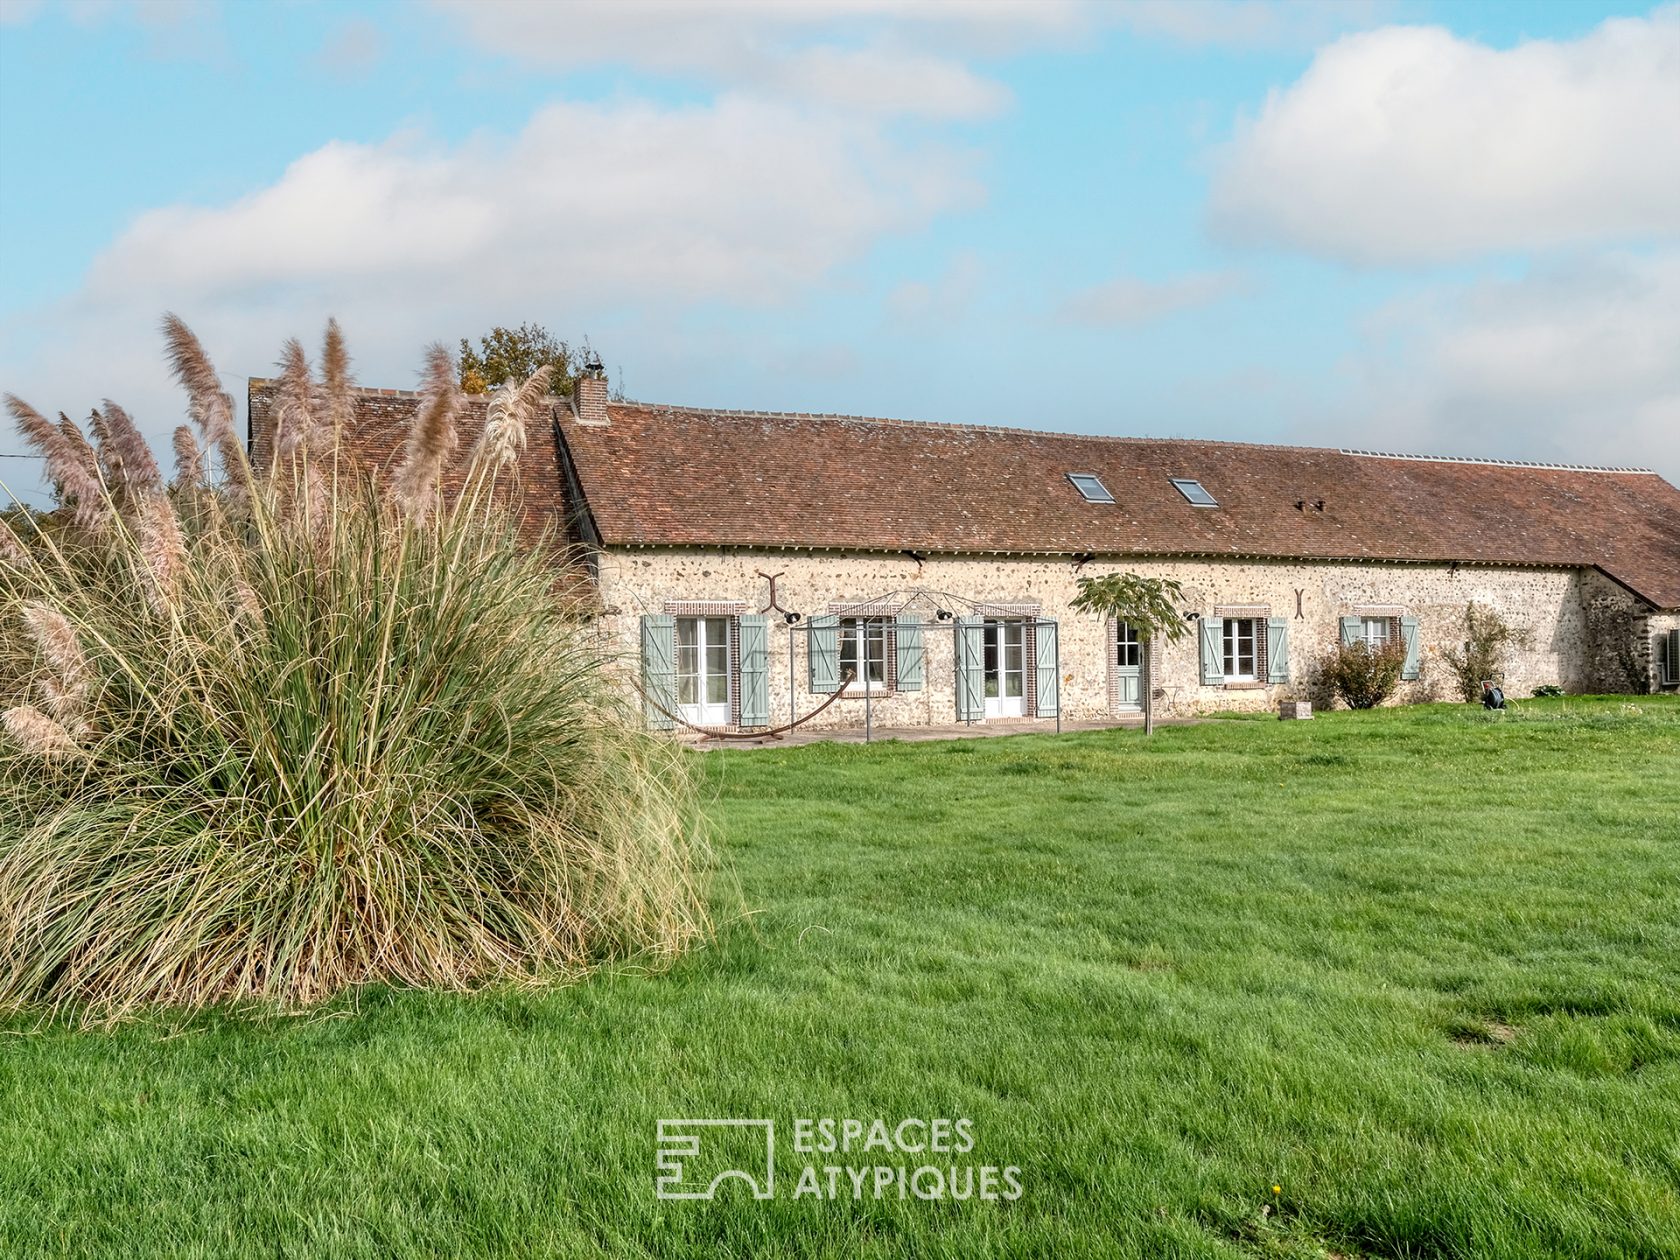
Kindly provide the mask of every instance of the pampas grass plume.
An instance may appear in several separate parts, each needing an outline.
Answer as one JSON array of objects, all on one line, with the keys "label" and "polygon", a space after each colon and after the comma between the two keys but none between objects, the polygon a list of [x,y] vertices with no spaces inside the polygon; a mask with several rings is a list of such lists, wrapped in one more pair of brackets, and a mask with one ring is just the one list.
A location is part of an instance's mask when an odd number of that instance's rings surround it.
[{"label": "pampas grass plume", "polygon": [[75,741],[64,727],[33,706],[23,705],[8,709],[0,718],[0,723],[12,739],[28,753],[45,758],[73,755],[80,751]]},{"label": "pampas grass plume", "polygon": [[453,358],[443,343],[433,343],[427,349],[422,394],[408,439],[404,463],[399,470],[394,489],[397,500],[406,515],[415,520],[421,520],[438,505],[443,468],[457,441],[456,420],[461,400]]}]

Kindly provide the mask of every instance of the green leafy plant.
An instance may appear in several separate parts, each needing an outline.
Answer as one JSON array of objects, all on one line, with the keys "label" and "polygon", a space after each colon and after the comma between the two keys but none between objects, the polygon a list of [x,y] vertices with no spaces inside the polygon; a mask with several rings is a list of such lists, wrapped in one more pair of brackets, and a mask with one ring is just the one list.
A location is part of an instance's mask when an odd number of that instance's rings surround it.
[{"label": "green leafy plant", "polygon": [[1471,602],[1465,608],[1465,637],[1461,646],[1446,648],[1441,654],[1456,682],[1460,696],[1465,702],[1480,703],[1483,680],[1503,683],[1506,656],[1511,648],[1527,644],[1529,636],[1510,625],[1493,609]]},{"label": "green leafy plant", "polygon": [[1152,658],[1151,645],[1158,639],[1174,642],[1186,637],[1188,631],[1179,606],[1183,599],[1182,585],[1175,580],[1127,573],[1079,578],[1076,595],[1069,605],[1076,611],[1093,612],[1134,626],[1141,645],[1142,676],[1141,683],[1145,735],[1153,734],[1154,726]]},{"label": "green leafy plant", "polygon": [[1352,643],[1338,643],[1323,660],[1320,669],[1323,682],[1352,709],[1373,709],[1393,694],[1399,682],[1405,660],[1405,649],[1402,642],[1391,641],[1376,649],[1360,639]]},{"label": "green leafy plant", "polygon": [[1560,686],[1552,684],[1536,686],[1531,693],[1535,698],[1553,698],[1565,696],[1565,690]]},{"label": "green leafy plant", "polygon": [[[465,989],[493,981],[542,982],[612,957],[668,958],[708,931],[700,874],[706,859],[689,774],[673,745],[644,733],[613,680],[613,663],[541,552],[519,543],[504,505],[530,405],[547,387],[547,370],[499,393],[472,448],[452,463],[460,401],[453,360],[441,346],[429,351],[427,385],[392,494],[381,494],[340,458],[339,434],[351,411],[347,356],[332,324],[319,382],[297,344],[286,347],[272,448],[254,467],[233,432],[231,403],[195,336],[173,317],[165,327],[199,430],[176,433],[177,477],[168,485],[134,423],[110,402],[92,418],[93,441],[8,395],[7,406],[67,499],[47,528],[14,516],[0,528],[0,801],[0,1011],[38,1004],[111,1020],[149,1003],[187,1007],[247,999],[282,1008],[304,1006],[366,982]],[[447,499],[440,491],[445,469],[464,467],[464,488]],[[204,476],[207,452],[221,465],[216,482]]]},{"label": "green leafy plant", "polygon": [[586,339],[580,351],[575,351],[569,342],[555,338],[544,326],[528,323],[515,328],[495,326],[488,335],[480,337],[476,350],[466,338],[460,340],[459,377],[462,391],[469,394],[484,394],[505,383],[524,381],[546,366],[551,371],[551,382],[557,393],[571,393],[576,376],[576,367],[588,361],[592,353]]}]

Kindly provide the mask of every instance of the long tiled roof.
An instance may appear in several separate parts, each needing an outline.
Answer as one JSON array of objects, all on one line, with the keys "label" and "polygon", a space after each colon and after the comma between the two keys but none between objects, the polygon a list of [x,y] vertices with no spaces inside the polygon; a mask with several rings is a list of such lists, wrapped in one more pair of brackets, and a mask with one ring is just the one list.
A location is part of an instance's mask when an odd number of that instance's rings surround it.
[{"label": "long tiled roof", "polygon": [[[1662,608],[1680,605],[1680,491],[1653,473],[1382,456],[1312,448],[1184,440],[1094,437],[1015,429],[828,416],[726,412],[614,403],[608,426],[561,425],[595,523],[608,545],[735,545],[961,552],[1225,555],[1597,566]],[[1114,504],[1088,503],[1068,480],[1068,473],[1095,473],[1113,494]],[[1218,508],[1195,508],[1172,484],[1173,477],[1198,479],[1219,502]]]},{"label": "long tiled roof", "polygon": [[[1680,607],[1680,491],[1652,472],[1413,457],[1312,448],[1168,439],[1135,439],[834,416],[732,412],[614,402],[606,425],[580,425],[563,399],[553,409],[561,442],[535,432],[525,470],[527,511],[563,521],[581,507],[605,546],[733,546],[965,553],[1144,555],[1424,561],[1596,567],[1658,607]],[[370,390],[358,398],[358,443],[372,462],[386,463],[399,447],[414,395]],[[1069,473],[1095,473],[1113,494],[1113,504],[1088,503],[1068,480]],[[1195,508],[1171,483],[1172,478],[1196,478],[1219,502],[1218,508]],[[253,435],[260,441],[268,412],[252,382]],[[566,463],[576,474],[582,504],[567,496]]]}]

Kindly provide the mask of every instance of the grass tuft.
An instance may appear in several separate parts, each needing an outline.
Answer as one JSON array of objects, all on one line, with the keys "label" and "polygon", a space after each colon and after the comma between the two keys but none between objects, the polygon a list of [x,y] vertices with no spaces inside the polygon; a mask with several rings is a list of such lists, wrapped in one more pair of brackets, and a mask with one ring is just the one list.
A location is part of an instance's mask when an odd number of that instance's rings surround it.
[{"label": "grass tuft", "polygon": [[[670,744],[645,735],[614,684],[609,650],[576,603],[557,595],[546,549],[522,546],[506,516],[489,509],[496,470],[469,481],[479,490],[418,520],[331,460],[277,459],[274,475],[253,478],[242,450],[228,445],[218,381],[192,332],[172,319],[168,336],[209,450],[221,456],[221,485],[179,484],[169,493],[124,413],[107,403],[102,446],[123,484],[101,481],[100,533],[64,520],[6,526],[23,560],[0,568],[0,703],[9,705],[0,739],[0,1011],[39,1006],[110,1021],[151,1005],[192,1008],[229,1001],[296,1009],[370,982],[451,989],[553,979],[608,958],[673,956],[709,930],[699,875],[706,861],[689,770]],[[288,346],[299,432],[315,433],[301,349]],[[67,461],[68,439],[15,399],[11,410]],[[336,378],[348,362],[332,330],[327,361]]]}]

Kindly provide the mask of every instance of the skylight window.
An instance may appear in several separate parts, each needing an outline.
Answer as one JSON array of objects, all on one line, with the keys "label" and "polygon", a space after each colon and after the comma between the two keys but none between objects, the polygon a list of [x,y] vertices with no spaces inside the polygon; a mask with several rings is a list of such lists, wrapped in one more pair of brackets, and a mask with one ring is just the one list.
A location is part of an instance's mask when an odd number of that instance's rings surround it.
[{"label": "skylight window", "polygon": [[1215,508],[1219,506],[1218,502],[1196,479],[1172,478],[1172,483],[1190,504],[1198,507]]},{"label": "skylight window", "polygon": [[1076,473],[1068,473],[1068,479],[1080,493],[1087,502],[1111,504],[1116,500],[1096,474]]}]

